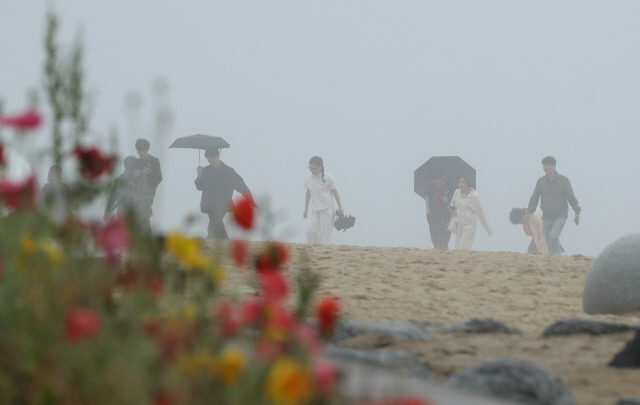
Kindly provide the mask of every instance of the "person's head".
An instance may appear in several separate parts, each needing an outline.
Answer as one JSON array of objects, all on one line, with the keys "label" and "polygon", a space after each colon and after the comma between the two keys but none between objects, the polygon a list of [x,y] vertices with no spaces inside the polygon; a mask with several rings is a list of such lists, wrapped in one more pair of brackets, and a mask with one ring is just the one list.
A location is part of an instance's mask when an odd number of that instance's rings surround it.
[{"label": "person's head", "polygon": [[445,172],[442,170],[435,169],[433,173],[431,180],[435,187],[443,187],[445,183]]},{"label": "person's head", "polygon": [[125,170],[129,171],[133,169],[133,166],[137,158],[133,156],[127,156],[123,161],[124,166]]},{"label": "person's head", "polygon": [[47,178],[48,182],[53,183],[58,183],[62,181],[62,169],[60,165],[55,164],[50,167]]},{"label": "person's head", "polygon": [[526,214],[527,210],[523,208],[513,208],[510,213],[509,218],[512,224],[516,225],[518,224],[522,224],[525,219]]},{"label": "person's head", "polygon": [[218,167],[220,163],[220,153],[219,149],[215,148],[212,148],[205,150],[205,157],[211,165]]},{"label": "person's head", "polygon": [[551,176],[555,174],[556,160],[553,156],[547,156],[542,159],[542,163],[543,169],[544,171],[547,176]]},{"label": "person's head", "polygon": [[316,156],[314,156],[310,159],[309,164],[309,169],[310,171],[314,176],[319,174],[320,173],[324,174],[324,170],[323,161],[320,157]]},{"label": "person's head", "polygon": [[135,145],[136,150],[140,157],[144,159],[148,156],[148,154],[150,147],[150,142],[146,139],[141,139],[143,138],[136,140]]},{"label": "person's head", "polygon": [[458,183],[458,187],[462,192],[466,194],[467,193],[472,189],[472,184],[468,175],[465,175],[461,176]]}]

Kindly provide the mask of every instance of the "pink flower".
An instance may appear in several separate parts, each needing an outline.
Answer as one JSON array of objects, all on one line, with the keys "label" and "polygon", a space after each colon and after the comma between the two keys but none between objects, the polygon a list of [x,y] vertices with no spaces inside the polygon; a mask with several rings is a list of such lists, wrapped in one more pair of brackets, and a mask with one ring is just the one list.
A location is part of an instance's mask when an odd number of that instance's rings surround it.
[{"label": "pink flower", "polygon": [[94,181],[104,174],[110,174],[112,173],[115,161],[115,156],[105,154],[96,147],[78,147],[73,151],[73,155],[79,159],[81,173],[87,180]]},{"label": "pink flower", "polygon": [[320,358],[315,363],[313,367],[313,373],[316,389],[323,395],[330,395],[335,391],[339,375],[339,371],[335,363],[325,358]]},{"label": "pink flower", "polygon": [[107,255],[107,261],[112,264],[115,263],[118,253],[129,248],[131,245],[131,238],[129,233],[128,224],[124,218],[117,217],[113,217],[105,224],[103,226],[99,226],[95,232],[96,240],[105,252]]},{"label": "pink flower", "polygon": [[255,204],[253,200],[250,196],[243,196],[238,202],[234,204],[232,210],[234,219],[238,225],[247,230],[251,229],[253,227],[255,218]]},{"label": "pink flower", "polygon": [[6,116],[0,117],[0,124],[5,126],[12,127],[18,130],[27,130],[34,129],[40,126],[42,121],[42,117],[40,113],[34,109],[30,109],[23,113],[12,116]]},{"label": "pink flower", "polygon": [[4,152],[4,145],[2,144],[0,144],[0,167],[4,167],[6,164],[6,160]]},{"label": "pink flower", "polygon": [[91,308],[79,307],[74,307],[69,309],[66,315],[66,320],[65,337],[67,341],[74,343],[86,338],[97,336],[100,332],[102,328],[102,320],[99,312]]},{"label": "pink flower", "polygon": [[9,180],[0,180],[0,198],[6,207],[13,209],[23,208],[34,209],[35,207],[36,185],[35,176],[33,175],[21,183],[19,182],[13,182]]}]

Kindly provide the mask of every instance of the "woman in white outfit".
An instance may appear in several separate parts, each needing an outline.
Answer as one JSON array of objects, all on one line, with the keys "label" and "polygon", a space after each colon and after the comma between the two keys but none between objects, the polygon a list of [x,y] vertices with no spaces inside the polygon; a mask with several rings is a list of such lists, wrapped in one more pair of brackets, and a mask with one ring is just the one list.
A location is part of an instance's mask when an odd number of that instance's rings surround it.
[{"label": "woman in white outfit", "polygon": [[[339,195],[332,177],[329,173],[325,173],[322,158],[315,156],[309,160],[309,169],[311,174],[305,181],[306,196],[303,217],[309,219],[306,235],[308,243],[331,244],[333,226],[336,212],[333,202],[334,197],[338,205],[338,212],[343,213]],[[311,215],[307,213],[311,202]]]},{"label": "woman in white outfit", "polygon": [[475,236],[477,221],[479,220],[482,225],[490,236],[492,235],[491,229],[486,219],[480,202],[478,193],[468,185],[467,179],[463,176],[459,181],[458,188],[455,192],[450,203],[450,207],[452,215],[452,219],[455,223],[456,249],[466,250],[470,250]]}]

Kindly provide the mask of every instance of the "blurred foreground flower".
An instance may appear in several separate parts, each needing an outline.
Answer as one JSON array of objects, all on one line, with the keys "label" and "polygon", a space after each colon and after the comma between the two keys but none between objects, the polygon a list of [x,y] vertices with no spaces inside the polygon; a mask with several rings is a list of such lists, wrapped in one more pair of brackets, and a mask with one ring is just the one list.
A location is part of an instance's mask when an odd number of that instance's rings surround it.
[{"label": "blurred foreground flower", "polygon": [[113,170],[115,162],[115,156],[104,154],[98,147],[83,147],[79,146],[73,151],[73,155],[79,159],[81,175],[86,179],[90,181],[95,181],[103,175],[110,175]]},{"label": "blurred foreground flower", "polygon": [[40,113],[34,109],[30,109],[23,113],[11,116],[0,116],[0,124],[8,127],[12,127],[16,129],[21,131],[34,129],[40,126],[42,122],[42,117]]},{"label": "blurred foreground flower", "polygon": [[100,313],[93,309],[81,307],[75,307],[70,309],[69,309],[66,315],[66,323],[65,336],[66,340],[74,343],[86,338],[95,336],[99,334],[102,328],[102,322]]},{"label": "blurred foreground flower", "polygon": [[277,405],[293,405],[304,404],[311,398],[312,392],[312,384],[311,377],[308,370],[304,366],[292,359],[284,357],[277,360],[270,371],[267,377],[266,388],[266,396]]},{"label": "blurred foreground flower", "polygon": [[0,198],[6,207],[12,209],[24,208],[29,209],[35,209],[36,185],[36,180],[34,174],[22,182],[16,182],[4,179],[0,181]]},{"label": "blurred foreground flower", "polygon": [[252,198],[248,196],[243,196],[240,200],[233,204],[233,214],[234,218],[238,225],[247,230],[251,229],[253,227],[255,218],[255,209],[256,205]]},{"label": "blurred foreground flower", "polygon": [[340,303],[339,298],[333,295],[327,295],[322,297],[317,305],[316,310],[319,331],[323,335],[328,336],[332,335],[335,329],[340,309]]}]

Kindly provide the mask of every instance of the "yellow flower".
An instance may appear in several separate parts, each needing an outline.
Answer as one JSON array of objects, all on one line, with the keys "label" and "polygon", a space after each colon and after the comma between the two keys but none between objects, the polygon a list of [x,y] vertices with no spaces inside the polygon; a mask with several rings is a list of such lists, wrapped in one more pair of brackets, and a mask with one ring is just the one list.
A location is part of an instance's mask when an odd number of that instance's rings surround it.
[{"label": "yellow flower", "polygon": [[217,364],[215,355],[207,348],[200,348],[193,352],[181,354],[178,360],[179,367],[188,374],[193,375],[203,370],[211,372],[216,369]]},{"label": "yellow flower", "polygon": [[60,247],[54,240],[50,239],[45,240],[41,241],[40,246],[41,244],[41,249],[45,252],[52,261],[54,265],[59,265],[63,263],[64,255]]},{"label": "yellow flower", "polygon": [[195,321],[196,318],[198,314],[198,310],[197,306],[193,303],[188,303],[184,309],[185,317],[191,322]]},{"label": "yellow flower", "polygon": [[217,371],[219,377],[227,384],[235,383],[242,375],[246,367],[247,360],[244,351],[237,348],[229,348],[221,353],[218,364]]},{"label": "yellow flower", "polygon": [[23,235],[21,239],[21,246],[23,250],[29,252],[33,252],[36,250],[37,244],[35,239],[30,235]]},{"label": "yellow flower", "polygon": [[277,360],[270,371],[266,381],[265,392],[269,399],[278,405],[297,405],[306,403],[311,398],[312,392],[312,383],[309,371],[304,367],[292,359],[288,358],[282,358]]},{"label": "yellow flower", "polygon": [[179,232],[173,231],[168,236],[166,241],[168,250],[174,254],[184,264],[192,268],[203,268],[208,264],[209,260],[201,252],[200,240],[195,238],[190,238],[185,236]]}]

